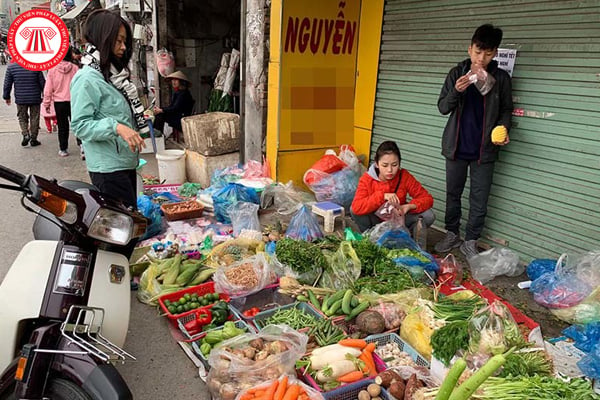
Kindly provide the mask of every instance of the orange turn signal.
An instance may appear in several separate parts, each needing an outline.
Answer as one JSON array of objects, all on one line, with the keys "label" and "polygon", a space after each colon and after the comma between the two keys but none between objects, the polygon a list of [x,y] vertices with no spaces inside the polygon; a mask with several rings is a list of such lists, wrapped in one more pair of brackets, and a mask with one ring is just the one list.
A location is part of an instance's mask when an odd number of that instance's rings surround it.
[{"label": "orange turn signal", "polygon": [[59,217],[65,214],[67,207],[67,201],[64,199],[46,191],[42,191],[40,200],[37,204],[42,208]]},{"label": "orange turn signal", "polygon": [[25,357],[20,357],[18,362],[17,369],[15,375],[15,379],[21,381],[23,379],[27,364],[27,358]]}]

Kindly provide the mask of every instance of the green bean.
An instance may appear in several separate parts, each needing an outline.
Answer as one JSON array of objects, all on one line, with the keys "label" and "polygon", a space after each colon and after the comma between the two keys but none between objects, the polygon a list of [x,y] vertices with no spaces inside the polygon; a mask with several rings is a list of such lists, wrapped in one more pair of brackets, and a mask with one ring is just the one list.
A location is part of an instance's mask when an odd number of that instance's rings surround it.
[{"label": "green bean", "polygon": [[272,315],[264,321],[264,325],[277,324],[285,324],[289,326],[294,329],[300,329],[306,327],[313,327],[318,320],[313,316],[304,312],[300,309],[296,308],[289,308],[287,309],[281,309],[277,311]]}]

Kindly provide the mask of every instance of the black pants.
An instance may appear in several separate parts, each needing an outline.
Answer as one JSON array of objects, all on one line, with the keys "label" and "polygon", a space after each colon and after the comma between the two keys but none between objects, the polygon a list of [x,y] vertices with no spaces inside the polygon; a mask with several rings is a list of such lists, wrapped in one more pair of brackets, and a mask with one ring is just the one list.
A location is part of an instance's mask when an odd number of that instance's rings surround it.
[{"label": "black pants", "polygon": [[465,235],[465,240],[477,240],[481,235],[484,225],[487,209],[488,200],[491,188],[495,162],[478,164],[478,161],[450,160],[446,159],[446,200],[445,223],[446,229],[456,234],[459,233],[461,214],[461,198],[466,183],[467,173],[469,173],[470,177],[469,212]]},{"label": "black pants", "polygon": [[70,101],[64,102],[55,102],[54,105],[55,109],[58,128],[58,133],[59,149],[62,151],[66,151],[68,148],[69,130],[70,128],[69,123],[71,116]]},{"label": "black pants", "polygon": [[181,118],[176,118],[178,117],[168,113],[164,112],[156,115],[153,124],[153,128],[162,132],[163,132],[165,123],[169,124],[174,130],[182,131]]},{"label": "black pants", "polygon": [[100,192],[115,199],[119,200],[129,207],[137,208],[137,177],[135,169],[131,170],[125,170],[106,173],[89,172],[92,184],[98,188]]}]

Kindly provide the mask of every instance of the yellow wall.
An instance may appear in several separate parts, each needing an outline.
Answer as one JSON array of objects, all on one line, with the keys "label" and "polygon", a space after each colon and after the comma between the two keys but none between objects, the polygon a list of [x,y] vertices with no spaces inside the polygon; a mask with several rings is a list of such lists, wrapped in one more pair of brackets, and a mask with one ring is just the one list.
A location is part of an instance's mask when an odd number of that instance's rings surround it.
[{"label": "yellow wall", "polygon": [[[370,147],[384,0],[350,0],[342,3],[329,0],[273,0],[271,4],[270,60],[269,67],[267,134],[267,156],[271,163],[273,177],[282,182],[290,180],[301,185],[304,172],[330,148],[337,150],[340,144],[352,144],[361,153],[368,155]],[[321,29],[321,35],[314,35]]]}]

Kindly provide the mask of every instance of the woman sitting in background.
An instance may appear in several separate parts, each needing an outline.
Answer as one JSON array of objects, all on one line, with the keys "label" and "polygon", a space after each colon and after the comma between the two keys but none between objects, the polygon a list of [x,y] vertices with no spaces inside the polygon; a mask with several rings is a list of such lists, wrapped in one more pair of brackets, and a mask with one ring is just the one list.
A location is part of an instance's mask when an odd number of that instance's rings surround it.
[{"label": "woman sitting in background", "polygon": [[154,108],[155,119],[153,125],[155,130],[163,131],[165,122],[169,124],[174,130],[182,131],[181,118],[187,116],[191,115],[195,102],[189,90],[191,84],[187,77],[181,71],[176,71],[165,78],[170,81],[173,91],[171,101],[169,106],[163,108],[157,107]]},{"label": "woman sitting in background", "polygon": [[[395,207],[397,212],[405,217],[405,224],[411,233],[419,217],[423,218],[424,224],[428,227],[434,223],[435,216],[431,209],[433,205],[433,198],[428,192],[407,170],[400,168],[401,156],[400,151],[395,142],[385,141],[379,146],[376,152],[374,162],[366,173],[360,178],[354,199],[351,206],[351,213],[361,232],[362,232],[383,221],[374,214],[384,203],[388,202]],[[407,196],[412,199],[407,203]]]}]

